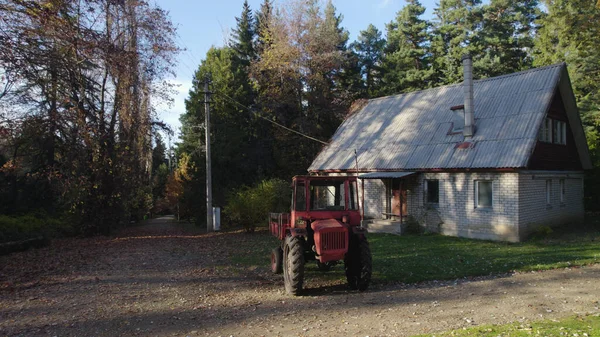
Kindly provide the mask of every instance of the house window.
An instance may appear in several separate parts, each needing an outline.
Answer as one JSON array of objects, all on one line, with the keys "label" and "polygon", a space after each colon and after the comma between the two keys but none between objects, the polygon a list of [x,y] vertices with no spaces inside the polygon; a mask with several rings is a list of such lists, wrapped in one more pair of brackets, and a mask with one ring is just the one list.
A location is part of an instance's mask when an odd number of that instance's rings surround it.
[{"label": "house window", "polygon": [[475,202],[476,208],[491,208],[493,205],[493,185],[492,181],[488,180],[476,180],[475,183]]},{"label": "house window", "polygon": [[546,118],[541,128],[539,133],[538,140],[542,142],[558,144],[562,145],[566,145],[566,123],[562,121],[554,120],[550,118]]},{"label": "house window", "polygon": [[425,189],[426,187],[426,199],[427,203],[434,204],[439,204],[439,180],[426,180]]},{"label": "house window", "polygon": [[552,180],[546,180],[546,201],[549,206],[551,204],[552,194]]},{"label": "house window", "polygon": [[561,204],[565,202],[565,196],[566,192],[565,185],[565,181],[564,179],[560,179],[559,181],[560,193],[560,200]]}]

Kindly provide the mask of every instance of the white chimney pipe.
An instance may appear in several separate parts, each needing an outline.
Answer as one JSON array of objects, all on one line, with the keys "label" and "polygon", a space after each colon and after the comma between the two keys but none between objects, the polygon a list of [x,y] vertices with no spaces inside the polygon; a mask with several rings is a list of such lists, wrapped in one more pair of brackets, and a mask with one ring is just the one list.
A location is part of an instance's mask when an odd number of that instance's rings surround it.
[{"label": "white chimney pipe", "polygon": [[463,85],[465,98],[464,99],[464,124],[463,135],[469,138],[473,136],[475,131],[474,109],[473,100],[473,78],[472,59],[469,54],[465,54],[462,58],[463,67],[464,71],[464,81]]}]

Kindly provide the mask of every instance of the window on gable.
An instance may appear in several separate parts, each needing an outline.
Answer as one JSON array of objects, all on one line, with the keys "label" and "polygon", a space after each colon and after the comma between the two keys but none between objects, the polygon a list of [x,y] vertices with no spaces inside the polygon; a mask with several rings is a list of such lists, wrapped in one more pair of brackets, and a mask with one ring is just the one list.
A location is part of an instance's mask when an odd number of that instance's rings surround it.
[{"label": "window on gable", "polygon": [[566,145],[566,123],[562,121],[555,120],[550,118],[546,118],[543,124],[540,129],[538,140],[542,142]]},{"label": "window on gable", "polygon": [[546,129],[545,142],[551,143],[552,141],[552,130],[553,132],[552,124],[552,120],[549,118],[547,118],[546,121]]},{"label": "window on gable", "polygon": [[425,184],[426,192],[426,199],[427,203],[434,204],[439,204],[439,180],[426,180],[426,186]]},{"label": "window on gable", "polygon": [[493,184],[491,180],[476,180],[475,183],[475,204],[476,208],[492,208],[493,204]]}]

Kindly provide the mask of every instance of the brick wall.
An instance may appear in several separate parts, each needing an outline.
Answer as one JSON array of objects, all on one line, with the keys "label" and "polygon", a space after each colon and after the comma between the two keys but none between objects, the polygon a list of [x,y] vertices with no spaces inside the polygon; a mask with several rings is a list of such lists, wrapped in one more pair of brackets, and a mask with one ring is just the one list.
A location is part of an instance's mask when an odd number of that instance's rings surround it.
[{"label": "brick wall", "polygon": [[[518,241],[518,173],[423,173],[413,183],[409,192],[409,212],[417,221],[428,229],[448,235],[481,239],[513,241]],[[492,181],[493,195],[492,207],[488,208],[475,207],[475,183],[478,180]],[[439,204],[427,204],[425,194],[425,183],[426,179],[439,180]]]},{"label": "brick wall", "polygon": [[[553,226],[567,224],[571,223],[576,224],[583,221],[584,213],[583,188],[583,173],[526,171],[519,174],[519,198],[520,204],[519,223],[520,235],[523,238],[535,231],[540,226]],[[550,201],[548,204],[546,192],[547,181],[550,181]],[[561,202],[561,180],[564,180],[564,192],[563,202]]]},{"label": "brick wall", "polygon": [[[364,196],[365,206],[364,210],[366,219],[372,218],[377,219],[382,219],[382,213],[386,212],[388,200],[386,192],[386,186],[383,180],[377,179],[366,179],[364,182],[364,186],[365,192]],[[362,203],[362,193],[361,189],[362,185],[361,181],[359,181],[359,197]]]}]

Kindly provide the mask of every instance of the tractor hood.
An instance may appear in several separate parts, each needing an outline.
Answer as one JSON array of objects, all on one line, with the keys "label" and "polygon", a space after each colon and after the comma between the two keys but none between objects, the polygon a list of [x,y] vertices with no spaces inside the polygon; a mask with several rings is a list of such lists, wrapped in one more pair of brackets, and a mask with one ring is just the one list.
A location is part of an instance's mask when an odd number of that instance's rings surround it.
[{"label": "tractor hood", "polygon": [[318,220],[314,221],[311,223],[311,227],[313,231],[318,232],[324,229],[343,228],[347,227],[343,224],[343,223],[338,220],[334,219],[327,219],[323,220]]}]

